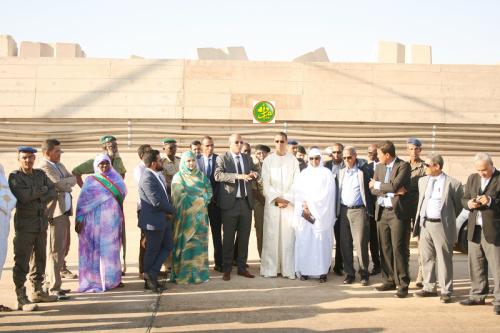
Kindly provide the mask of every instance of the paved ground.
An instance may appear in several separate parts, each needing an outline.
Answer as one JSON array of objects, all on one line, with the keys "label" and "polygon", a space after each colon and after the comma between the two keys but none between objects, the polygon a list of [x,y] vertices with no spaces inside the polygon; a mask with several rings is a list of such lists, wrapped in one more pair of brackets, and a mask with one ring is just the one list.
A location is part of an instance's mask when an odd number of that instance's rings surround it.
[{"label": "paved ground", "polygon": [[[113,330],[124,332],[212,332],[220,331],[235,332],[402,332],[500,332],[500,316],[493,315],[490,296],[487,305],[469,308],[460,306],[457,302],[465,297],[469,288],[466,256],[458,253],[454,256],[455,270],[455,303],[444,305],[437,299],[419,299],[412,297],[405,299],[395,299],[392,292],[379,293],[373,290],[373,285],[380,282],[380,276],[373,278],[369,287],[361,287],[358,283],[347,287],[342,284],[343,279],[330,274],[328,282],[320,285],[317,281],[294,281],[281,278],[268,279],[264,278],[246,279],[233,274],[231,281],[223,282],[219,273],[214,273],[208,283],[192,286],[178,286],[167,283],[168,290],[159,295],[144,291],[142,282],[137,278],[137,255],[139,235],[134,214],[135,188],[128,177],[130,194],[125,203],[127,223],[128,254],[128,274],[124,277],[125,287],[101,294],[84,294],[72,293],[69,301],[41,304],[41,311],[30,313],[16,312],[0,314],[0,332],[104,332]],[[12,279],[12,248],[10,248],[5,267],[0,283],[0,304],[11,305],[16,301]],[[252,233],[250,248],[250,271],[258,275],[259,267],[255,237]],[[76,270],[77,260],[77,243],[74,232],[68,261],[72,269]],[[75,161],[83,157],[69,154],[65,156],[67,165],[74,166]],[[65,280],[62,287],[77,290],[77,280]],[[414,274],[416,262],[415,250],[413,247],[411,267]],[[133,163],[127,161],[129,171],[133,170]],[[13,164],[5,166],[7,171],[12,170]],[[8,244],[12,246],[13,231]],[[0,157],[12,158],[12,154],[5,156]],[[133,161],[131,154],[127,160]]]}]

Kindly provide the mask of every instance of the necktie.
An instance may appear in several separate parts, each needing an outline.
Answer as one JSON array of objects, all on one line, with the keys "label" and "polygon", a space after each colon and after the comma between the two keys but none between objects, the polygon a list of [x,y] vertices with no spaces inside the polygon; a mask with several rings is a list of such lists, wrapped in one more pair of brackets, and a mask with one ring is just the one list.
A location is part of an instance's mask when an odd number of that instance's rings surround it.
[{"label": "necktie", "polygon": [[430,178],[429,180],[425,194],[424,200],[422,204],[420,212],[420,216],[422,219],[426,217],[426,211],[429,199],[431,198],[436,180],[435,178]]},{"label": "necktie", "polygon": [[390,176],[392,171],[392,167],[386,167],[386,172],[385,176],[384,183],[388,183],[389,181]]},{"label": "necktie", "polygon": [[208,158],[207,166],[206,169],[206,173],[207,177],[209,177],[210,179],[211,173],[211,158]]},{"label": "necktie", "polygon": [[[238,181],[240,192],[242,198],[246,197],[245,187],[244,180],[240,179]],[[240,156],[238,155],[236,156],[237,166],[237,173],[239,174],[243,174],[243,173],[240,162]]]},{"label": "necktie", "polygon": [[57,163],[54,163],[55,166],[57,170],[60,174],[62,178],[64,178],[64,174],[63,173],[60,169]]}]

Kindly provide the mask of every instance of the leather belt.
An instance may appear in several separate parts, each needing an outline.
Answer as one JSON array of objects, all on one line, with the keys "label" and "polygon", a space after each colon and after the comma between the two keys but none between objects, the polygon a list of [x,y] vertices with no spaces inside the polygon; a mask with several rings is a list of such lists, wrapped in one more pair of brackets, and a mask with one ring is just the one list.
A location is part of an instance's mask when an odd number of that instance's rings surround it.
[{"label": "leather belt", "polygon": [[437,219],[429,218],[425,217],[427,218],[424,218],[425,221],[430,222],[441,222],[441,219]]},{"label": "leather belt", "polygon": [[389,207],[379,206],[383,209],[389,211],[393,211],[393,207]]},{"label": "leather belt", "polygon": [[346,208],[349,209],[358,209],[363,208],[366,206],[362,205],[349,206],[341,204],[341,206]]}]

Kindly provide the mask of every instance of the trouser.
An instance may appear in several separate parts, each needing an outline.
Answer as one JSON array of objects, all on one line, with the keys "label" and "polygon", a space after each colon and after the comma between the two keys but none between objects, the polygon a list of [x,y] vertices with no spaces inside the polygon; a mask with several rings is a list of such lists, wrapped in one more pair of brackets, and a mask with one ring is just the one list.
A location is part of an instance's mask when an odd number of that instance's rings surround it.
[{"label": "trouser", "polygon": [[334,227],[335,247],[334,270],[343,270],[343,261],[340,243],[341,243],[340,230],[340,223],[335,223]]},{"label": "trouser", "polygon": [[355,272],[353,262],[353,247],[357,253],[357,261],[361,278],[368,278],[369,274],[368,270],[369,264],[368,246],[369,232],[369,225],[365,207],[359,208],[347,208],[346,206],[342,205],[340,209],[340,225],[341,247],[345,273],[349,276],[355,276]]},{"label": "trouser", "polygon": [[141,229],[140,237],[139,252],[139,272],[140,274],[144,273],[144,258],[146,250],[146,238],[145,231]]},{"label": "trouser", "polygon": [[372,216],[368,216],[369,222],[370,237],[369,241],[369,245],[370,253],[373,265],[373,268],[379,268],[381,267],[380,258],[380,252],[378,236],[377,229],[377,224],[375,218]]},{"label": "trouser", "polygon": [[220,208],[214,205],[210,204],[208,210],[209,222],[212,236],[212,240],[214,251],[214,262],[216,266],[222,266],[223,262],[223,255],[222,234],[222,230],[221,213]]},{"label": "trouser", "polygon": [[257,247],[259,255],[259,257],[261,257],[262,251],[263,233],[264,211],[264,205],[259,202],[258,200],[254,200],[253,208],[254,224],[255,229],[256,233],[257,243]]},{"label": "trouser", "polygon": [[382,211],[380,219],[378,222],[378,230],[381,253],[382,274],[383,282],[387,284],[395,284],[400,287],[407,289],[410,281],[408,270],[408,257],[407,253],[408,249],[407,236],[407,232],[409,225],[397,217],[393,210],[380,207]]},{"label": "trouser", "polygon": [[71,222],[66,225],[67,231],[67,241],[65,247],[64,257],[63,262],[61,267],[61,271],[67,270],[66,256],[67,257],[68,256],[70,248],[71,240]]},{"label": "trouser", "polygon": [[423,264],[423,290],[431,292],[436,291],[436,272],[435,270],[437,262],[437,267],[439,282],[441,289],[441,295],[451,295],[453,291],[453,265],[452,261],[453,255],[453,244],[448,241],[445,232],[442,222],[434,222],[426,221],[422,227],[420,232],[419,249],[420,256]]},{"label": "trouser", "polygon": [[471,282],[470,298],[474,300],[484,300],[489,292],[488,274],[489,269],[493,275],[494,285],[494,299],[492,303],[493,305],[500,306],[500,247],[487,242],[481,227],[476,226],[474,231],[473,240],[468,242],[468,250],[469,270]]},{"label": "trouser", "polygon": [[223,230],[224,235],[223,242],[223,249],[224,271],[229,273],[232,269],[233,251],[236,232],[238,235],[238,252],[237,261],[238,271],[246,271],[246,265],[248,253],[248,245],[251,228],[251,210],[247,199],[243,199],[237,198],[232,209],[221,210]]},{"label": "trouser", "polygon": [[47,230],[43,230],[38,232],[30,232],[16,231],[13,242],[14,248],[14,257],[13,280],[17,290],[23,290],[27,275],[29,272],[30,276],[29,277],[35,291],[41,291],[43,282],[46,265],[46,252]]},{"label": "trouser", "polygon": [[163,230],[145,230],[146,244],[146,249],[144,259],[144,273],[147,273],[153,280],[157,280],[162,265],[173,248],[172,231],[172,227],[170,222],[168,222],[167,227]]},{"label": "trouser", "polygon": [[53,219],[53,220],[49,225],[48,235],[49,239],[48,244],[48,260],[46,270],[46,283],[48,286],[49,291],[59,291],[62,283],[61,275],[61,271],[64,264],[66,251],[68,240],[68,227],[70,223],[69,217],[66,215],[62,215]]}]

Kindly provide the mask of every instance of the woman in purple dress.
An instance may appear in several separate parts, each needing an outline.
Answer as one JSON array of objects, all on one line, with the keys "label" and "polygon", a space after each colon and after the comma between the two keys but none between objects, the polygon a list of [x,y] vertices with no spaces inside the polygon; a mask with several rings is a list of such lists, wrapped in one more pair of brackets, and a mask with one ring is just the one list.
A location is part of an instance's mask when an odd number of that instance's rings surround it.
[{"label": "woman in purple dress", "polygon": [[125,184],[121,176],[112,168],[110,158],[105,154],[97,156],[94,161],[94,174],[87,177],[84,183],[77,203],[75,228],[79,236],[79,292],[100,292],[122,286],[121,276],[120,250],[122,229],[124,226],[123,201],[127,191]]}]

